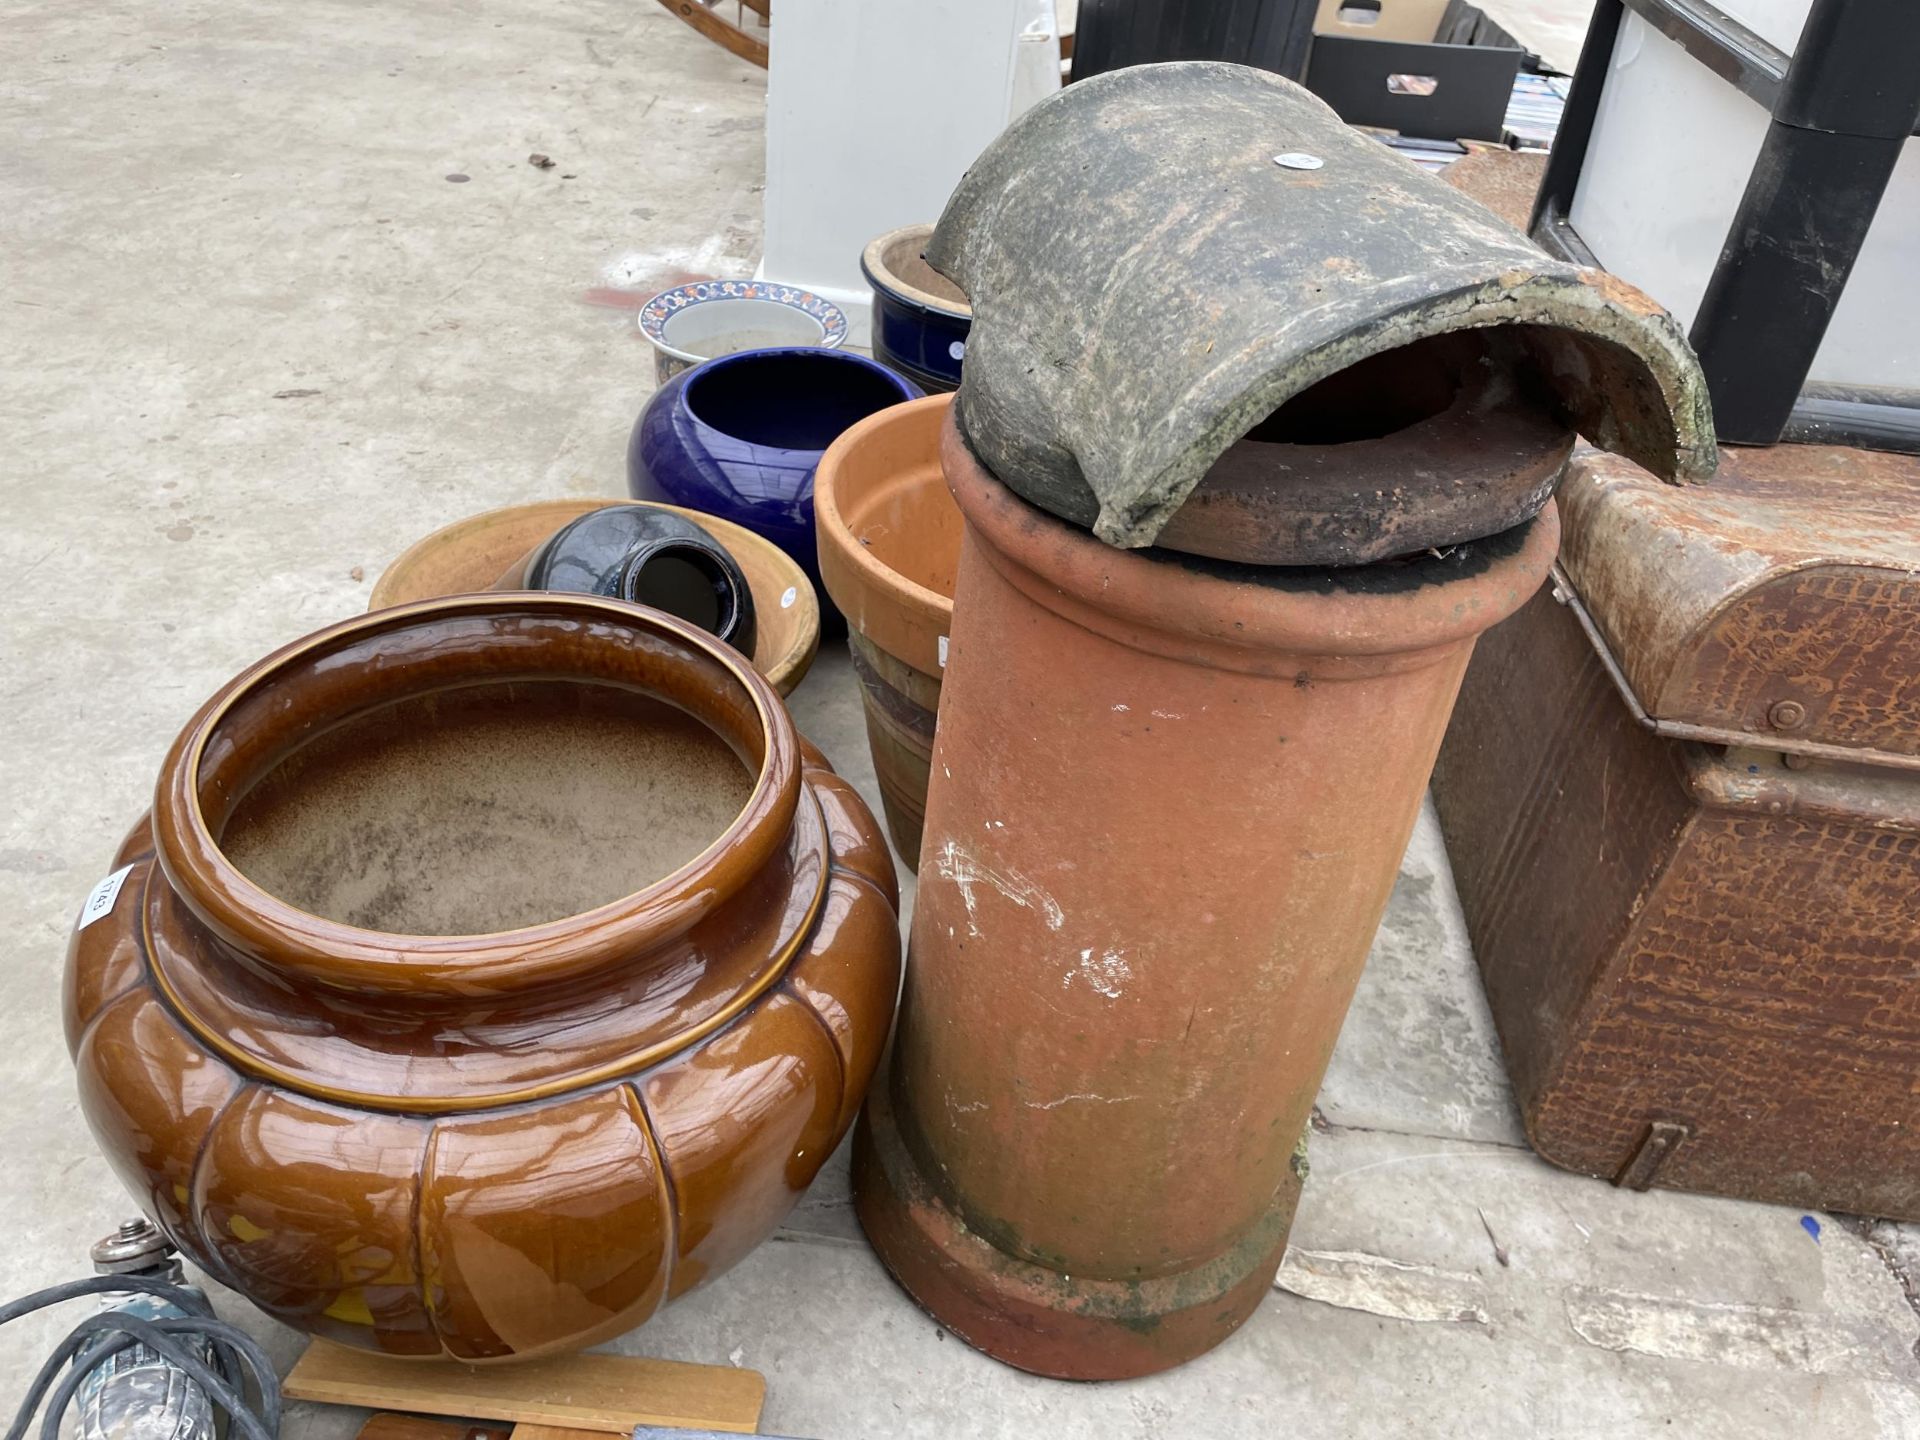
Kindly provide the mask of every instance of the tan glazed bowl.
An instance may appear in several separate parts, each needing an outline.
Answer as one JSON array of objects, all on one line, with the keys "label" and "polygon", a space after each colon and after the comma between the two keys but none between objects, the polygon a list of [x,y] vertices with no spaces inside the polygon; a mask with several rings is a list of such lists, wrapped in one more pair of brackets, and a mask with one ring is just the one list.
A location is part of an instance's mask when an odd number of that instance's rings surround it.
[{"label": "tan glazed bowl", "polygon": [[964,523],[941,471],[939,436],[953,397],[945,393],[891,407],[850,428],[826,451],[815,477],[815,513],[820,569],[828,593],[847,618],[852,659],[862,683],[863,706],[871,751],[894,846],[907,863],[917,867],[932,747]]},{"label": "tan glazed bowl", "polygon": [[901,961],[893,868],[870,812],[797,732],[772,687],[724,644],[660,613],[585,596],[514,593],[401,605],[333,626],[267,657],[226,686],[191,721],[164,761],[153,806],[114,859],[117,882],[91,895],[69,945],[65,1017],[84,1112],[98,1142],[140,1205],[194,1262],[280,1320],[326,1338],[401,1355],[496,1361],[584,1347],[617,1335],[739,1259],[776,1226],[850,1126],[890,1024]]},{"label": "tan glazed bowl", "polygon": [[[567,523],[595,509],[642,502],[626,498],[548,500],[495,509],[455,522],[417,541],[390,564],[372,589],[369,611],[421,600],[491,590],[506,569]],[[817,652],[820,629],[819,607],[810,581],[797,564],[764,537],[720,517],[674,506],[645,502],[699,524],[731,554],[746,576],[756,609],[757,635],[752,661],[782,696],[791,694],[808,672]]]}]

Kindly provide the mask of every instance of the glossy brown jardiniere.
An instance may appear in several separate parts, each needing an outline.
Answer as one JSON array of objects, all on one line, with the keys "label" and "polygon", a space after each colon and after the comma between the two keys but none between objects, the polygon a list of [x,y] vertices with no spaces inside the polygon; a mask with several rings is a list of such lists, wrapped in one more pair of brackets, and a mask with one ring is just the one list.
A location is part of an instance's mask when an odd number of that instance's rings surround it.
[{"label": "glossy brown jardiniere", "polygon": [[[427,599],[492,590],[504,572],[567,523],[595,509],[637,503],[625,498],[548,500],[501,508],[461,519],[417,541],[391,563],[373,587],[368,608],[374,610]],[[674,506],[654,504],[658,508],[694,521],[725,547],[746,575],[756,606],[756,639],[750,658],[782,696],[791,694],[808,672],[817,653],[820,631],[819,606],[805,573],[784,552],[763,537],[722,518]]]},{"label": "glossy brown jardiniere", "polygon": [[870,748],[894,846],[909,865],[918,866],[929,769],[961,539],[962,521],[940,470],[939,435],[953,396],[940,394],[890,408],[850,428],[826,451],[815,477],[815,513],[822,582],[849,623],[849,645],[859,678]]},{"label": "glossy brown jardiniere", "polygon": [[166,757],[152,811],[120,849],[116,892],[92,896],[69,947],[65,1017],[85,1115],[115,1170],[147,1211],[194,1262],[283,1321],[327,1338],[402,1355],[506,1360],[588,1345],[618,1334],[741,1257],[777,1224],[848,1128],[887,1031],[899,972],[897,890],[879,828],[853,792],[798,735],[772,688],[725,645],[658,612],[576,595],[501,594],[385,609],[314,634],[248,669],[197,713]]},{"label": "glossy brown jardiniere", "polygon": [[1394,879],[1475,636],[1517,609],[1545,579],[1558,535],[1553,506],[1512,532],[1395,566],[1300,575],[1111,547],[1023,501],[981,468],[949,423],[942,441],[946,473],[966,522],[901,1020],[888,1075],[874,1088],[856,1144],[856,1205],[866,1231],[895,1275],[944,1325],[999,1359],[1051,1376],[1112,1379],[1160,1370],[1208,1349],[1241,1324],[1271,1286],[1299,1192],[1292,1158]]}]

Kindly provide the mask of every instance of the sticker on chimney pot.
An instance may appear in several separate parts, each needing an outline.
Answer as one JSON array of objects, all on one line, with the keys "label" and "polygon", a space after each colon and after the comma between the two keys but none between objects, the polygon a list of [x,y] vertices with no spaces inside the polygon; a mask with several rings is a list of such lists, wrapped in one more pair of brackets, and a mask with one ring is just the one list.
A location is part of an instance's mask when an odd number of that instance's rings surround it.
[{"label": "sticker on chimney pot", "polygon": [[797,587],[789,586],[781,596],[780,605],[782,609],[789,609],[797,602]]},{"label": "sticker on chimney pot", "polygon": [[89,894],[80,913],[76,929],[83,929],[108,915],[113,909],[123,885],[134,866],[129,864],[100,881]]}]

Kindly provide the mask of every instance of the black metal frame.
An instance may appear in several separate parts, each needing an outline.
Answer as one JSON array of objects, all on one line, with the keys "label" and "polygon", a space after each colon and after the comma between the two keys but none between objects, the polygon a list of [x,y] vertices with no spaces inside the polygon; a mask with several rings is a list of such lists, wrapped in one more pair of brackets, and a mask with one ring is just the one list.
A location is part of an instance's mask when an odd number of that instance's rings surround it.
[{"label": "black metal frame", "polygon": [[1842,392],[1806,384],[1810,368],[1907,138],[1920,126],[1920,21],[1910,0],[1816,0],[1792,58],[1705,0],[1598,0],[1529,227],[1537,244],[1578,264],[1598,263],[1568,221],[1621,21],[1629,9],[1770,112],[1770,126],[1689,335],[1709,381],[1719,438],[1730,443],[1817,441],[1920,453],[1920,386]]}]

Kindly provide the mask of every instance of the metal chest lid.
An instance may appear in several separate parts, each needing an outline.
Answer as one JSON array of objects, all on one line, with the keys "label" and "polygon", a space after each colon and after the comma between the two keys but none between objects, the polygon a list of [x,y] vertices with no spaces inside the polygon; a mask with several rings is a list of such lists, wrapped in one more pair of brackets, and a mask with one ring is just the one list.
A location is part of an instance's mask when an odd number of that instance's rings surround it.
[{"label": "metal chest lid", "polygon": [[1679,326],[1641,293],[1608,275],[1552,260],[1477,204],[1347,125],[1305,89],[1261,70],[1214,62],[1185,62],[1113,71],[1073,85],[1024,114],[986,150],[953,194],[925,257],[966,292],[975,311],[956,417],[973,453],[1016,493],[1122,547],[1148,546],[1224,452],[1291,397],[1369,357],[1451,332],[1506,326],[1555,406],[1590,439],[1674,480],[1711,474],[1715,451],[1706,387]]},{"label": "metal chest lid", "polygon": [[1563,527],[1559,590],[1577,612],[1629,704],[1653,729],[1676,737],[1920,769],[1920,458],[1843,448],[1790,445],[1764,449],[1726,448],[1712,486],[1669,487],[1622,458],[1589,451],[1576,453],[1559,493]]}]

